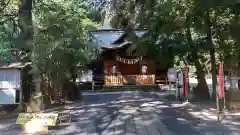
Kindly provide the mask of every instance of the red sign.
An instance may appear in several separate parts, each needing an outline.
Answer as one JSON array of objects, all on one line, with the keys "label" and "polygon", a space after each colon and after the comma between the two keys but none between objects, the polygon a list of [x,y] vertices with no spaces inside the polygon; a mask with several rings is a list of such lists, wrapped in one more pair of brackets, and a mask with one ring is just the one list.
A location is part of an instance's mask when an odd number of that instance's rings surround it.
[{"label": "red sign", "polygon": [[219,68],[219,81],[218,79],[219,83],[218,81],[219,85],[218,96],[218,98],[224,98],[225,95],[224,90],[224,82],[223,77],[224,79],[223,74],[223,65],[224,64],[220,63]]}]

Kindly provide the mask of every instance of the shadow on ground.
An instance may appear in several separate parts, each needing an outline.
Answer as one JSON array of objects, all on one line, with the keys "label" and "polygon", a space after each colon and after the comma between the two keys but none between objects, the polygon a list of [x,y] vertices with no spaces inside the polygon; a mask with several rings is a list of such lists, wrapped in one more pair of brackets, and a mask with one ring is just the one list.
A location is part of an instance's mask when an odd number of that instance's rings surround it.
[{"label": "shadow on ground", "polygon": [[99,94],[86,96],[83,98],[84,102],[76,104],[72,111],[73,117],[73,121],[71,125],[67,127],[60,129],[56,131],[49,131],[50,134],[74,135],[81,134],[86,134],[90,135],[92,134],[107,135],[109,134],[120,135],[128,133],[136,134],[149,135],[158,135],[165,134],[170,132],[173,135],[202,135],[206,134],[231,135],[236,132],[240,132],[237,123],[228,123],[228,125],[220,124],[213,120],[207,117],[203,118],[194,117],[193,113],[199,111],[194,109],[194,107],[184,106],[180,103],[175,102],[166,100],[161,94],[150,93],[144,92],[124,92],[119,94]]}]

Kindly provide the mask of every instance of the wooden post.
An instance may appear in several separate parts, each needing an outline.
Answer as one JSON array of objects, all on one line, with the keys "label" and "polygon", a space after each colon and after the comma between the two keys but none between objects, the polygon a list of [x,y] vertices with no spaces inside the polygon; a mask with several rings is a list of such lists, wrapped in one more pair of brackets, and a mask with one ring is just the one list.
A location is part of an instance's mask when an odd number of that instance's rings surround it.
[{"label": "wooden post", "polygon": [[[220,114],[219,101],[219,95],[220,89],[219,91],[220,87],[219,84],[219,80],[217,81],[218,83],[218,87],[216,95],[216,100],[217,114],[217,119],[219,123],[220,121]],[[220,78],[220,75],[219,76]]]},{"label": "wooden post", "polygon": [[[226,109],[226,94],[224,94],[224,109]],[[223,71],[223,83],[225,88],[225,76]],[[224,71],[224,70],[223,70]]]},{"label": "wooden post", "polygon": [[22,70],[19,70],[20,78],[19,77],[20,81],[20,89],[19,94],[20,98],[19,96],[20,102],[19,109],[22,110],[24,106],[23,97],[23,91],[22,93],[23,89],[23,80],[22,82],[23,78],[22,76],[23,76]]},{"label": "wooden post", "polygon": [[94,91],[94,88],[95,84],[94,80],[92,80],[92,91]]},{"label": "wooden post", "polygon": [[225,96],[226,98],[225,89],[225,79],[224,70],[224,66],[223,68],[224,62],[223,64],[222,60],[220,64],[222,64],[222,78],[224,91],[224,98],[223,96],[224,104],[224,109],[226,109],[226,100]]},{"label": "wooden post", "polygon": [[171,92],[171,82],[169,80],[169,89]]},{"label": "wooden post", "polygon": [[176,96],[175,94],[177,101],[178,99],[178,90],[179,92],[178,84],[179,86],[178,82],[178,78],[177,77],[176,84],[176,94],[175,92]]},{"label": "wooden post", "polygon": [[188,97],[189,87],[188,71],[189,70],[187,66],[183,68],[183,84],[184,82],[183,87],[183,93],[182,93],[184,97],[185,100],[189,100],[186,98]]}]

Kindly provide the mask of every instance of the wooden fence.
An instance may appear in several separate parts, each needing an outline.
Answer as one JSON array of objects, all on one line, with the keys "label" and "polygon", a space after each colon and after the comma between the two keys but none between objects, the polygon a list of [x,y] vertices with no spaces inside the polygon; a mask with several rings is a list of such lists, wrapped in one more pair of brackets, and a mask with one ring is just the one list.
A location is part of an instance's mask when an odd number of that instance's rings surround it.
[{"label": "wooden fence", "polygon": [[155,84],[155,75],[137,75],[136,78],[136,83],[139,84]]}]

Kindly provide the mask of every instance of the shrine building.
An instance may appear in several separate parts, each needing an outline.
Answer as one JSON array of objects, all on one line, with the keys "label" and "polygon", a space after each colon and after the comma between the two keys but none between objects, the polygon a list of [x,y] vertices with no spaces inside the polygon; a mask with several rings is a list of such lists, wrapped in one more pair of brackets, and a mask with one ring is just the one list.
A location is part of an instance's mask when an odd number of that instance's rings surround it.
[{"label": "shrine building", "polygon": [[[138,46],[132,43],[128,38],[128,34],[121,30],[109,29],[104,29],[100,30],[90,31],[89,33],[91,41],[94,45],[96,45],[100,52],[98,56],[91,64],[91,68],[93,75],[93,79],[95,82],[99,82],[105,85],[112,86],[112,85],[116,86],[129,85],[154,85],[158,83],[167,83],[166,76],[167,68],[160,71],[160,73],[154,62],[146,57],[142,56],[138,56],[136,50]],[[136,35],[140,38],[147,32],[143,30],[141,31],[135,31]]]}]

